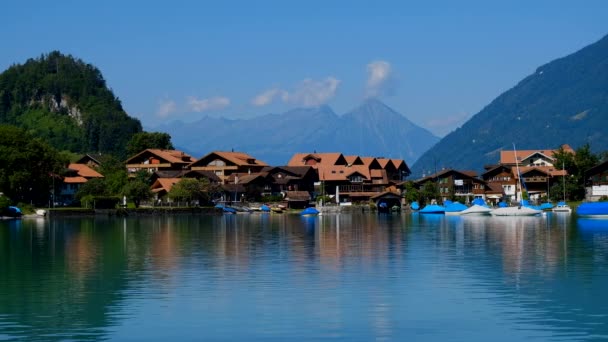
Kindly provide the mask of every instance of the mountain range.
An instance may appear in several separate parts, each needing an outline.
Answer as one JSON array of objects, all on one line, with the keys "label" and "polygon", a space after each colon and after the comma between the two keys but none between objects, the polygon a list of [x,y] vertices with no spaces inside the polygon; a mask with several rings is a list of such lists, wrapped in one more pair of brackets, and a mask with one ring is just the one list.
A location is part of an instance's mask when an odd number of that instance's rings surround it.
[{"label": "mountain range", "polygon": [[541,66],[532,74],[522,80],[514,87],[499,96],[463,125],[443,138],[440,142],[424,153],[412,167],[412,177],[417,177],[439,168],[471,169],[480,171],[485,164],[497,164],[501,150],[513,150],[513,143],[517,149],[555,149],[564,143],[576,148],[589,143],[592,151],[597,152],[608,150],[608,35],[600,40],[572,54]]},{"label": "mountain range", "polygon": [[305,152],[337,152],[367,156],[396,158],[403,159],[410,165],[424,152],[440,140],[427,130],[416,125],[400,114],[377,99],[367,99],[360,106],[345,114],[339,116],[327,105],[311,108],[302,108],[291,110],[282,114],[269,114],[250,119],[235,119],[215,118],[207,116],[193,123],[176,121],[153,128],[155,130],[169,133],[175,146],[194,156],[199,157],[215,150],[232,150],[246,152],[258,159],[273,165],[285,165],[294,153]]}]

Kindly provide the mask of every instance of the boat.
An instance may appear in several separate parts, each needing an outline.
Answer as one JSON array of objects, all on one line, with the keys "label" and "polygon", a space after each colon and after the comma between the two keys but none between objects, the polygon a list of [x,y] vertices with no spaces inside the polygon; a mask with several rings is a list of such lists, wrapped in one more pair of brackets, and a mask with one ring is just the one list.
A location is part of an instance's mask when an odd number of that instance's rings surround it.
[{"label": "boat", "polygon": [[[528,200],[522,198],[519,206],[500,207],[492,210],[490,213],[493,216],[533,216],[538,215],[542,213],[540,207],[536,208],[532,207],[528,201]],[[523,198],[522,182],[521,175],[519,168],[516,149],[513,143],[514,151],[518,180],[517,185],[519,185],[519,189],[522,193]],[[517,198],[517,191],[516,196]]]},{"label": "boat", "polygon": [[319,215],[320,212],[315,208],[311,207],[309,207],[300,212],[301,217],[302,216],[315,216]]},{"label": "boat", "polygon": [[415,211],[419,210],[420,208],[419,202],[415,201],[411,203],[410,208]]},{"label": "boat", "polygon": [[268,205],[264,204],[260,206],[259,210],[263,212],[270,212],[271,210],[271,209]]},{"label": "boat", "polygon": [[282,213],[284,212],[284,208],[283,208],[279,206],[274,206],[270,208],[271,212],[274,213]]},{"label": "boat", "polygon": [[492,209],[488,208],[488,207],[476,204],[475,204],[470,207],[460,212],[460,215],[466,215],[470,216],[479,215],[490,215]]},{"label": "boat", "polygon": [[37,216],[41,216],[42,217],[46,216],[47,213],[46,210],[42,209],[37,209],[35,212]]},{"label": "boat", "polygon": [[419,211],[419,213],[424,214],[444,214],[445,212],[445,207],[435,204],[429,204]]},{"label": "boat", "polygon": [[583,217],[598,218],[608,218],[608,202],[587,202],[583,203],[577,207],[576,212],[579,216]]},{"label": "boat", "polygon": [[[556,207],[552,208],[553,213],[554,212],[566,213],[570,213],[573,211],[572,210],[566,202],[566,195],[565,180],[565,176],[562,176],[563,182],[563,201],[558,202]],[[562,170],[566,169],[565,168],[564,163],[563,166]]]},{"label": "boat", "polygon": [[445,205],[445,214],[448,215],[461,215],[462,212],[468,208],[467,206],[459,202],[449,202],[451,203]]},{"label": "boat", "polygon": [[565,202],[563,201],[559,201],[556,206],[552,208],[552,211],[556,213],[571,213],[572,211],[571,207]]},{"label": "boat", "polygon": [[491,210],[490,214],[493,216],[533,216],[541,214],[542,210],[532,208],[524,206],[519,206],[517,207],[507,207],[499,208]]}]

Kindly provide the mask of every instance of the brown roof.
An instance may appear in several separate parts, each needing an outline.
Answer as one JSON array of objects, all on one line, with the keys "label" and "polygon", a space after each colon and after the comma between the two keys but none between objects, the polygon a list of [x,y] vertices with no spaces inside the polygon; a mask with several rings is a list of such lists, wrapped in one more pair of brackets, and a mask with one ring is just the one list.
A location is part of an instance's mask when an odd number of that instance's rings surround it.
[{"label": "brown roof", "polygon": [[[552,166],[531,166],[533,167],[527,166],[520,166],[519,169],[520,173],[523,174],[527,173],[533,170],[537,170],[548,175],[553,177],[556,176],[563,176],[567,175],[567,171],[565,170],[559,170]],[[517,167],[512,167],[511,170],[512,173],[516,179],[518,178],[517,169]]]},{"label": "brown roof", "polygon": [[86,178],[77,176],[78,177],[65,177],[63,181],[64,183],[75,184],[82,184],[87,182],[88,181]]},{"label": "brown roof", "polygon": [[[538,150],[515,150],[517,151],[510,150],[506,150],[500,151],[500,164],[516,164],[516,156],[518,157],[517,162],[521,161],[536,153],[540,153],[550,158],[554,158],[554,153],[559,150],[547,149],[542,149]],[[575,152],[569,145],[565,144],[560,147],[566,152],[573,153]]]},{"label": "brown roof", "polygon": [[196,159],[185,153],[181,151],[177,150],[153,149],[147,149],[129,158],[125,163],[130,164],[132,160],[136,159],[140,156],[146,153],[150,153],[170,163],[175,164],[188,164],[196,161]]},{"label": "brown roof", "polygon": [[213,155],[215,155],[232,163],[238,166],[268,166],[265,162],[258,160],[248,154],[243,152],[223,151],[214,151],[197,160],[191,164],[191,166]]},{"label": "brown roof", "polygon": [[312,159],[318,160],[317,164],[311,166],[315,167],[319,165],[330,166],[336,165],[339,160],[345,157],[340,153],[295,153],[287,164],[289,166],[306,166],[306,160]]},{"label": "brown roof", "polygon": [[181,178],[158,178],[151,187],[151,189],[155,192],[157,192],[163,190],[169,192],[173,186],[181,180]]},{"label": "brown roof", "polygon": [[290,201],[309,201],[311,198],[310,194],[306,191],[286,191],[285,194],[285,200]]},{"label": "brown roof", "polygon": [[501,194],[505,191],[504,190],[501,184],[493,183],[488,183],[487,186],[491,189],[485,191],[487,192],[485,193]]},{"label": "brown roof", "polygon": [[102,175],[93,169],[84,164],[80,164],[72,163],[68,166],[69,169],[77,171],[78,176],[84,177],[87,178],[103,178],[103,175]]}]

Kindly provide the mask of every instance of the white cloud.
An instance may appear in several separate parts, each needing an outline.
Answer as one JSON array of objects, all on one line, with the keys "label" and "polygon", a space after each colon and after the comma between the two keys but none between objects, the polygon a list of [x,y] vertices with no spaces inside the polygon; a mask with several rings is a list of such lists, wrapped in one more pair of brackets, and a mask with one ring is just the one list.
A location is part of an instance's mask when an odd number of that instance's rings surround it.
[{"label": "white cloud", "polygon": [[316,106],[324,104],[333,98],[341,81],[331,76],[319,81],[309,79],[305,79],[295,86],[291,92],[280,88],[273,88],[265,91],[255,97],[251,102],[255,106],[265,106],[277,100],[284,102],[306,107]]},{"label": "white cloud", "polygon": [[380,61],[373,61],[367,65],[367,69],[368,77],[366,85],[366,96],[373,97],[385,94],[391,95],[396,87],[396,83],[394,78],[394,74],[391,66],[389,62],[378,60]]},{"label": "white cloud", "polygon": [[284,94],[283,99],[286,102],[292,103],[308,107],[324,104],[334,97],[338,87],[341,81],[331,76],[323,80],[317,81],[310,79],[305,79],[296,86],[293,92]]},{"label": "white cloud", "polygon": [[274,88],[265,91],[257,96],[251,101],[254,106],[264,106],[269,104],[273,102],[277,98],[283,99],[287,96],[287,92],[278,88]]},{"label": "white cloud", "polygon": [[230,99],[228,98],[219,96],[206,99],[198,99],[192,96],[187,98],[187,104],[189,109],[195,112],[205,112],[203,111],[222,109],[230,105]]},{"label": "white cloud", "polygon": [[159,106],[157,112],[157,116],[164,118],[168,117],[171,113],[175,112],[177,109],[176,103],[172,100],[168,99],[164,99],[164,100],[159,101]]}]

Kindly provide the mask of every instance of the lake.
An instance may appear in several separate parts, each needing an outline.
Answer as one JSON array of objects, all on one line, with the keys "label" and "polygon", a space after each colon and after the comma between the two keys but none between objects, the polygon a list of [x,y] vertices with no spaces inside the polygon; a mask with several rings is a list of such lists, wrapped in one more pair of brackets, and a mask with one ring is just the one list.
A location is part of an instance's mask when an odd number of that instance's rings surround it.
[{"label": "lake", "polygon": [[55,218],[0,221],[0,340],[96,340],[313,341],[581,341],[608,340],[608,220],[594,220],[550,213],[539,217],[455,217],[439,215],[400,214],[384,215],[353,213],[307,218],[289,214],[189,215],[129,218]]}]

